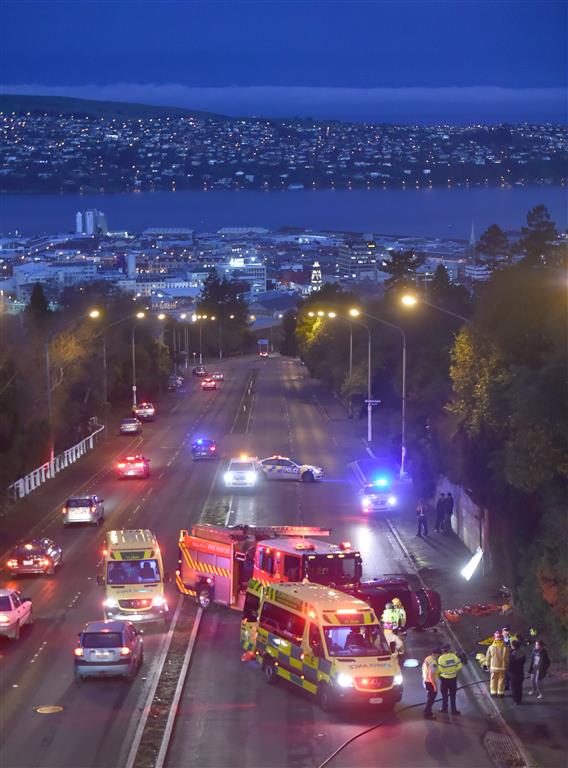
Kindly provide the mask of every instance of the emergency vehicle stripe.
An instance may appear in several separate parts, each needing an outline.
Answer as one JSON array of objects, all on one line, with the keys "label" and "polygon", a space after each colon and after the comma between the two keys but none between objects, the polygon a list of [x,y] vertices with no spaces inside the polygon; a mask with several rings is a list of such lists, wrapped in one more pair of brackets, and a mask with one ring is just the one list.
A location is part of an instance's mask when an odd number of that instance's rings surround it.
[{"label": "emergency vehicle stripe", "polygon": [[176,571],[176,584],[178,588],[181,593],[193,596],[197,595],[196,591],[191,589],[185,585],[181,579],[180,575],[178,571]]},{"label": "emergency vehicle stripe", "polygon": [[179,546],[189,567],[196,570],[228,578],[231,576],[230,571],[227,569],[194,560],[189,553],[184,543],[180,541]]},{"label": "emergency vehicle stripe", "polygon": [[[331,611],[329,612],[326,611],[324,614],[324,619],[327,624],[334,625],[346,625],[345,616],[340,617],[335,613]],[[359,612],[363,619],[363,625],[372,624],[376,623],[373,611],[365,611],[363,610]]]}]

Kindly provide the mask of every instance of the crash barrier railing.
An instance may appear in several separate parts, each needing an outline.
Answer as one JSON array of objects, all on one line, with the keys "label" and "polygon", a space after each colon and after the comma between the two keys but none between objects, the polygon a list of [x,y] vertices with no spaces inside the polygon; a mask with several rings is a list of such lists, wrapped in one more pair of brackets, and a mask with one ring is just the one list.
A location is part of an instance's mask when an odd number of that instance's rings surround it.
[{"label": "crash barrier railing", "polygon": [[94,448],[96,438],[104,430],[104,426],[101,426],[78,443],[55,456],[53,460],[53,468],[50,461],[45,463],[22,478],[17,480],[8,487],[13,496],[14,500],[23,498],[53,477],[58,473],[77,461],[82,456]]}]

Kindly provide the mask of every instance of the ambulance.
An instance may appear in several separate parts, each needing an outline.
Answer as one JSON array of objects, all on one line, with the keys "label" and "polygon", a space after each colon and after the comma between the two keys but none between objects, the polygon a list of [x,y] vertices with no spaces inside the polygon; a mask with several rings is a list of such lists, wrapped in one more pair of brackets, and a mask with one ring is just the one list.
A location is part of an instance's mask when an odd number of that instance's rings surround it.
[{"label": "ambulance", "polygon": [[244,652],[242,659],[259,662],[267,683],[274,684],[283,679],[314,696],[324,711],[341,705],[365,705],[391,709],[402,699],[403,679],[394,649],[387,643],[376,614],[365,602],[323,585],[293,582],[267,585],[256,579],[251,579],[247,590],[241,625],[241,646]]},{"label": "ambulance", "polygon": [[139,529],[135,530],[111,530],[106,533],[100,572],[96,581],[105,588],[105,598],[103,602],[105,620],[122,619],[135,622],[154,621],[165,622],[169,609],[164,593],[165,573],[159,545],[155,536],[150,530]]}]

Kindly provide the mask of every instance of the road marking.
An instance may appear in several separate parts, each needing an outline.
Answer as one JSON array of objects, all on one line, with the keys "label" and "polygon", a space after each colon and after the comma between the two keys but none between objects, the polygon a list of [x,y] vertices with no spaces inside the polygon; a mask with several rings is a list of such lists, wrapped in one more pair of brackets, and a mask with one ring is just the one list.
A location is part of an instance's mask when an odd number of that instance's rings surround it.
[{"label": "road marking", "polygon": [[155,763],[154,768],[163,768],[170,742],[176,716],[177,716],[179,703],[187,675],[198,632],[203,613],[203,609],[200,607],[195,618],[190,638],[176,687],[173,699],[171,703],[161,745]]},{"label": "road marking", "polygon": [[67,607],[70,608],[74,607],[75,603],[77,602],[79,598],[82,593],[81,591],[78,591],[71,601],[68,605]]},{"label": "road marking", "polygon": [[41,714],[52,714],[59,713],[63,711],[63,707],[58,705],[46,705],[35,708],[35,712]]},{"label": "road marking", "polygon": [[233,496],[230,496],[228,507],[228,510],[225,519],[225,527],[228,527],[230,518],[233,511]]},{"label": "road marking", "polygon": [[163,667],[173,636],[177,623],[183,602],[183,596],[179,593],[177,607],[158,659],[154,672],[154,677],[150,685],[145,702],[125,765],[125,768],[134,768],[135,761],[140,743],[150,712]]},{"label": "road marking", "polygon": [[36,652],[29,662],[33,664],[36,661],[38,657],[47,645],[47,641],[43,641],[43,643],[41,644]]}]

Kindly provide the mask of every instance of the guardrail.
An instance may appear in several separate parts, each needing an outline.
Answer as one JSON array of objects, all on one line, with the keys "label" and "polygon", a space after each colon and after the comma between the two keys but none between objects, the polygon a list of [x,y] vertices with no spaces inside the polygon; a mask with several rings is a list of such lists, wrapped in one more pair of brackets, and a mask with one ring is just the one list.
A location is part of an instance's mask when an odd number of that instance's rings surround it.
[{"label": "guardrail", "polygon": [[49,461],[45,463],[22,478],[17,480],[9,486],[15,500],[23,498],[53,477],[59,472],[76,462],[83,455],[92,450],[95,444],[95,438],[106,428],[102,426],[75,445],[67,449],[62,453],[55,456],[53,462],[53,469]]}]

